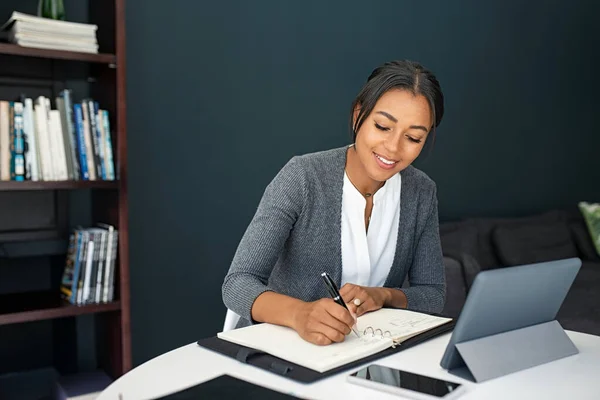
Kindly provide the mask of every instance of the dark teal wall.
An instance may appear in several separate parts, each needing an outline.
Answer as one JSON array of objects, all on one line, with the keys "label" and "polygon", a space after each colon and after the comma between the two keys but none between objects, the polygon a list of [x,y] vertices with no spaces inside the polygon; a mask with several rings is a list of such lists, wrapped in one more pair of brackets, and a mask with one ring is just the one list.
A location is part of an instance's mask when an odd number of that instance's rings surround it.
[{"label": "dark teal wall", "polygon": [[441,218],[445,220],[480,215],[519,215],[572,205],[581,200],[600,200],[600,169],[597,164],[600,141],[594,125],[599,84],[594,75],[599,67],[597,52],[599,3],[592,1],[372,1],[312,1],[292,2],[262,1],[177,2],[127,0],[130,231],[134,362],[139,363],[173,348],[215,333],[221,327],[225,311],[220,294],[221,284],[239,240],[256,207],[265,186],[292,155],[348,144],[347,113],[354,95],[373,68],[384,61],[399,58],[417,59],[436,72],[445,90],[447,111],[432,154],[416,163],[438,182]]}]

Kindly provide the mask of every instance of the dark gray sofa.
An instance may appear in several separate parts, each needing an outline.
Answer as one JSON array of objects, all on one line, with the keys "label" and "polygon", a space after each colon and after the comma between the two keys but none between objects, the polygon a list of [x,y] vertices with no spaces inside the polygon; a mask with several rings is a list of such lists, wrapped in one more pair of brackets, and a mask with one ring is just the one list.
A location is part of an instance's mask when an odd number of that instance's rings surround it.
[{"label": "dark gray sofa", "polygon": [[477,273],[482,270],[574,257],[579,257],[582,261],[582,266],[558,314],[557,319],[565,329],[600,335],[600,258],[594,248],[583,218],[577,209],[571,210],[556,210],[533,216],[514,218],[473,218],[440,224],[440,234],[444,256],[447,280],[447,297],[444,314],[454,317],[458,316],[467,296],[470,287]]}]

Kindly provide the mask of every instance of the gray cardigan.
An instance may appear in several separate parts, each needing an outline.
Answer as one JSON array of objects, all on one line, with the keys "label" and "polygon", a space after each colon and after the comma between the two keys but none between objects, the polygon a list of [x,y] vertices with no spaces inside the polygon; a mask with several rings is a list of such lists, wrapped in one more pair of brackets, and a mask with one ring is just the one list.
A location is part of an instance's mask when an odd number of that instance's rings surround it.
[{"label": "gray cardigan", "polygon": [[[266,188],[257,210],[240,242],[222,287],[223,300],[226,307],[241,316],[237,328],[252,324],[251,308],[256,298],[262,293],[269,290],[307,301],[312,301],[329,296],[320,274],[326,270],[340,286],[342,271],[341,240],[341,213],[343,181],[347,146],[339,148],[293,157],[280,171]],[[445,273],[439,235],[436,185],[424,172],[410,166],[402,171],[399,231],[393,264],[383,286],[400,289],[406,294],[409,309],[431,312],[442,312],[445,300]],[[401,288],[407,275],[410,287]]]}]

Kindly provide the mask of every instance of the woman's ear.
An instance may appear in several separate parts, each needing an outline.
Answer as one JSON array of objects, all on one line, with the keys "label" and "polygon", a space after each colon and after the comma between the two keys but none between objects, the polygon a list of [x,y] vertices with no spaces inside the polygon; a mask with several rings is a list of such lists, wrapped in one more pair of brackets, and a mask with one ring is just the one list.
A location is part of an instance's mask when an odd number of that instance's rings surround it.
[{"label": "woman's ear", "polygon": [[356,105],[353,112],[352,124],[353,130],[356,125],[357,121],[360,111],[360,105]]}]

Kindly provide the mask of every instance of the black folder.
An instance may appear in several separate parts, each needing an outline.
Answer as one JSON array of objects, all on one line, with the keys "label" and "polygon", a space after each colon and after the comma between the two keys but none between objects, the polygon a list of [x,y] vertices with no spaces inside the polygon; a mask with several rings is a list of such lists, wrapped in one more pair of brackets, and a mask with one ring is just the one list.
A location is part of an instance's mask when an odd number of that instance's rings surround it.
[{"label": "black folder", "polygon": [[298,399],[297,397],[272,390],[243,380],[229,375],[222,375],[213,379],[179,391],[175,393],[155,399],[156,400],[173,400],[226,399],[263,400],[287,400]]},{"label": "black folder", "polygon": [[337,374],[341,372],[384,357],[409,348],[452,330],[455,323],[454,319],[444,324],[410,338],[393,348],[389,348],[360,359],[324,372],[319,372],[274,356],[265,352],[233,343],[219,338],[215,336],[199,340],[197,343],[200,346],[216,352],[236,359],[241,362],[257,367],[298,382],[307,383],[311,383],[330,376]]}]

